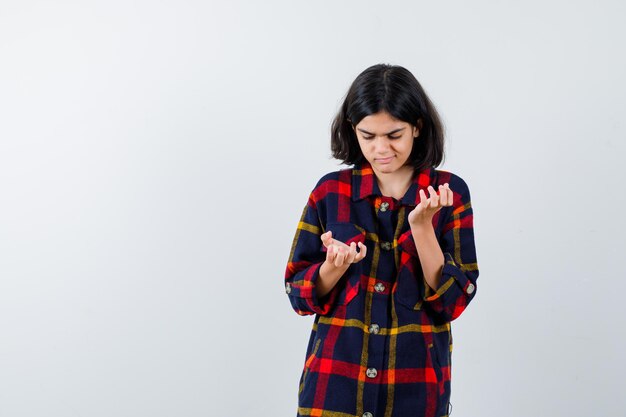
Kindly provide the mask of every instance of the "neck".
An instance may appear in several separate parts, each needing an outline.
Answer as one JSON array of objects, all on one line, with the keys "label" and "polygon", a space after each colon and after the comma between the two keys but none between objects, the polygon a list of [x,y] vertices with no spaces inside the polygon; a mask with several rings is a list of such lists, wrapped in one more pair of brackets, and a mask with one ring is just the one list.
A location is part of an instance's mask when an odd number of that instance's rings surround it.
[{"label": "neck", "polygon": [[381,193],[385,196],[392,197],[398,200],[402,198],[411,185],[413,178],[413,167],[409,166],[406,166],[392,173],[381,173],[374,169],[375,176]]}]

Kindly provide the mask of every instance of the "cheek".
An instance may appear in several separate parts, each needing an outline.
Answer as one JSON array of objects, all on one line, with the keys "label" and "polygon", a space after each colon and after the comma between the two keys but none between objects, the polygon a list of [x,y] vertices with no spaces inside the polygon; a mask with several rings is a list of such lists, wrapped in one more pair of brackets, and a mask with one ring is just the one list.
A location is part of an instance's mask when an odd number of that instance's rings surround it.
[{"label": "cheek", "polygon": [[370,153],[369,146],[367,146],[367,144],[361,141],[358,142],[361,152],[366,156]]},{"label": "cheek", "polygon": [[414,139],[412,138],[406,143],[405,148],[406,153],[410,153],[411,152],[414,145]]},{"label": "cheek", "polygon": [[401,143],[397,143],[394,147],[397,152],[404,154],[410,154],[410,153],[412,149],[413,143],[408,141],[405,141]]}]

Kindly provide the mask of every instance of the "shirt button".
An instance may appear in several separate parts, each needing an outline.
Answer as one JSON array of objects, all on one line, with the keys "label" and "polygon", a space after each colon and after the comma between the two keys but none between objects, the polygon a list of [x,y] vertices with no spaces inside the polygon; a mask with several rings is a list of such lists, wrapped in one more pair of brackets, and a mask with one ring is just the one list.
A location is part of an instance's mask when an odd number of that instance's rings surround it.
[{"label": "shirt button", "polygon": [[475,288],[474,284],[470,283],[468,284],[470,285],[468,285],[466,290],[467,294],[472,294],[474,292]]},{"label": "shirt button", "polygon": [[371,378],[375,378],[377,375],[377,370],[374,368],[368,368],[366,372],[367,377]]},{"label": "shirt button", "polygon": [[366,413],[363,413],[362,417],[373,417],[373,414],[369,412],[364,412]]},{"label": "shirt button", "polygon": [[383,250],[391,250],[392,246],[393,245],[389,242],[381,242],[380,245]]},{"label": "shirt button", "polygon": [[385,291],[385,285],[379,282],[374,285],[374,287],[375,291],[380,293],[381,292]]},{"label": "shirt button", "polygon": [[389,203],[385,202],[382,202],[380,205],[380,211],[385,212],[389,207]]},{"label": "shirt button", "polygon": [[370,333],[374,334],[378,334],[380,329],[380,328],[378,324],[371,324],[369,328]]},{"label": "shirt button", "polygon": [[287,294],[291,293],[291,285],[288,281],[288,283],[286,283],[285,290]]}]

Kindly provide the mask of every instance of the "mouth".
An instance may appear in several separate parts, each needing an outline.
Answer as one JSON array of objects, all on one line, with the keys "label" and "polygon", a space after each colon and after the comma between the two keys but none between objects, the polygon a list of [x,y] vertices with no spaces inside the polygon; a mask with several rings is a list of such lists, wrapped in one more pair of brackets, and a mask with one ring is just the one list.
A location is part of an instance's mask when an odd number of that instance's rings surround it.
[{"label": "mouth", "polygon": [[375,158],[376,162],[383,164],[387,164],[391,162],[394,157],[392,156],[385,158]]}]

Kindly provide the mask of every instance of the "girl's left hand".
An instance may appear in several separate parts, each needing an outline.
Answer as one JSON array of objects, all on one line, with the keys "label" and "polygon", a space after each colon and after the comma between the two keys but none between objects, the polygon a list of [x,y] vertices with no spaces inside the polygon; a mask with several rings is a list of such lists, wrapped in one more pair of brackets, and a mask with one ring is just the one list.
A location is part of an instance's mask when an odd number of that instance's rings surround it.
[{"label": "girl's left hand", "polygon": [[428,199],[423,189],[419,190],[421,202],[408,214],[409,225],[413,226],[432,225],[432,221],[434,214],[443,207],[450,206],[453,204],[453,194],[449,187],[448,183],[444,184],[439,186],[439,192],[438,194],[432,186],[427,187],[431,196]]}]

